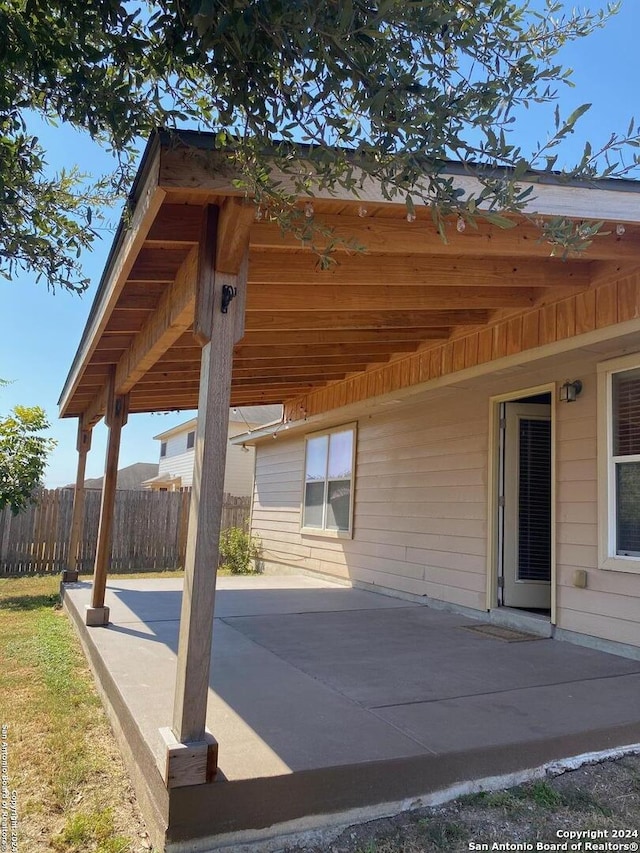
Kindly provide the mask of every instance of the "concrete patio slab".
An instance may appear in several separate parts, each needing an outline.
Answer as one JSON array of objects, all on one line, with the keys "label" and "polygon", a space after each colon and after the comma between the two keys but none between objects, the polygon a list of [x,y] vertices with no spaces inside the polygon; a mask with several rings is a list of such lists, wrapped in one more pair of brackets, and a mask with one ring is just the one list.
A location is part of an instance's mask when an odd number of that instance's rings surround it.
[{"label": "concrete patio slab", "polygon": [[549,639],[532,638],[530,642],[509,643],[462,629],[475,623],[468,618],[420,606],[410,606],[402,610],[358,610],[347,615],[337,612],[305,615],[257,616],[249,620],[229,618],[223,620],[246,636],[339,692],[368,707],[399,705],[407,702],[434,701],[465,695],[481,694],[630,673],[640,672],[640,662],[601,653],[571,645],[558,652],[557,643]]},{"label": "concrete patio slab", "polygon": [[220,774],[215,784],[165,790],[158,768],[165,759],[159,728],[171,725],[181,593],[181,580],[116,581],[106,591],[112,622],[108,627],[86,628],[81,617],[91,594],[89,583],[65,586],[64,604],[74,621],[94,669],[102,681],[103,695],[132,772],[148,820],[155,821],[154,841],[170,850],[216,850],[224,833],[260,832],[278,823],[423,795],[455,783],[535,767],[547,761],[590,751],[640,742],[640,662],[547,639],[510,643],[463,629],[475,623],[469,618],[303,576],[219,578],[216,605],[207,723],[220,745]]}]

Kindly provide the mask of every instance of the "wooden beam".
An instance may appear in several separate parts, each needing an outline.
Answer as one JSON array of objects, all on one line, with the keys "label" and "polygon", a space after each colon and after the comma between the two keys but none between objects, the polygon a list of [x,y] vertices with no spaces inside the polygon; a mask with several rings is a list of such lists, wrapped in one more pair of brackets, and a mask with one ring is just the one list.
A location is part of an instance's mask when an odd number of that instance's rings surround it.
[{"label": "wooden beam", "polygon": [[295,311],[278,313],[262,312],[247,313],[245,323],[247,331],[262,330],[296,330],[307,329],[311,330],[326,329],[388,329],[418,326],[427,327],[435,327],[469,325],[485,325],[489,318],[489,312],[485,310],[469,310],[399,311],[346,312],[337,314],[333,311]]},{"label": "wooden beam", "polygon": [[[117,364],[122,355],[123,349],[117,349],[109,350],[105,349],[100,349],[95,352],[92,357],[92,366],[104,364]],[[83,380],[83,388],[86,384]]]},{"label": "wooden beam", "polygon": [[152,249],[142,248],[132,268],[128,278],[133,280],[138,279],[153,282],[157,280],[173,280],[177,271],[192,247],[188,245],[179,249],[166,249],[158,246]]},{"label": "wooden beam", "polygon": [[[275,379],[283,375],[303,378],[309,375],[317,376],[319,374],[331,376],[343,373],[364,370],[371,360],[355,361],[346,357],[341,364],[329,364],[320,362],[316,365],[302,364],[296,361],[267,363],[257,367],[252,363],[234,366],[233,373],[234,380],[244,378],[259,377]],[[147,393],[151,388],[158,390],[163,388],[170,392],[197,385],[199,381],[200,371],[196,369],[177,373],[162,374],[149,373],[136,385],[136,390]],[[384,357],[374,356],[375,361],[383,363],[388,359]]]},{"label": "wooden beam", "polygon": [[617,261],[609,261],[595,262],[592,266],[592,278],[593,286],[596,287],[611,281],[618,280],[625,277],[636,275],[639,270],[639,264],[628,261],[621,260]]},{"label": "wooden beam", "polygon": [[290,375],[284,372],[276,375],[269,381],[264,377],[248,376],[242,377],[234,376],[232,384],[234,389],[239,391],[250,386],[260,386],[266,389],[281,388],[288,386],[307,386],[328,381],[330,377],[327,376],[321,371],[314,375]]},{"label": "wooden beam", "polygon": [[121,431],[127,421],[128,413],[128,397],[116,395],[113,376],[108,391],[108,399],[105,419],[108,429],[107,446],[96,551],[92,589],[91,606],[85,609],[85,623],[90,626],[105,625],[109,620],[109,608],[104,605],[108,569],[111,553],[112,533]]},{"label": "wooden beam", "polygon": [[72,514],[67,561],[67,568],[63,572],[62,583],[78,581],[80,544],[83,532],[85,495],[85,477],[87,456],[91,446],[92,430],[85,427],[82,416],[78,421],[78,427],[76,448],[78,452],[78,459],[76,481],[74,491]]},{"label": "wooden beam", "polygon": [[[192,322],[195,299],[195,282],[197,257],[195,248],[188,254],[179,270],[174,283],[163,294],[155,311],[149,317],[126,351],[119,358],[115,372],[115,393],[121,395],[128,393],[173,342],[181,337]],[[99,394],[86,411],[86,423],[95,423],[103,413],[106,402],[105,394]]]},{"label": "wooden beam", "polygon": [[163,204],[158,213],[147,235],[145,246],[165,245],[177,241],[194,245],[199,242],[202,211],[201,206],[179,204]]},{"label": "wooden beam", "polygon": [[522,259],[505,260],[493,258],[474,259],[454,257],[388,256],[361,254],[349,256],[342,253],[336,254],[334,264],[325,270],[319,269],[317,257],[310,251],[297,253],[254,251],[250,255],[249,278],[250,286],[259,285],[287,284],[299,286],[336,285],[376,285],[395,286],[424,285],[444,287],[494,287],[515,288],[548,287],[565,284],[576,284],[586,288],[590,282],[590,264],[583,261],[563,261],[559,259],[550,259],[544,263]]},{"label": "wooden beam", "polygon": [[[134,336],[129,334],[104,333],[96,345],[95,352],[97,353],[106,350],[116,349],[123,350],[127,348],[132,341]],[[92,365],[88,365],[85,371],[85,376],[90,372]],[[91,364],[95,364],[93,360]]]},{"label": "wooden beam", "polygon": [[[142,403],[151,404],[157,407],[158,411],[167,411],[175,407],[195,409],[198,407],[198,392],[197,388],[169,391],[164,388],[160,390],[140,391],[131,395],[131,405],[136,406]],[[275,381],[267,386],[263,381],[257,390],[272,395],[276,392],[289,391],[292,386],[287,383]],[[302,379],[293,387],[299,389],[300,393],[304,393],[322,382],[308,382]],[[241,386],[233,389],[235,394],[244,390]]]},{"label": "wooden beam", "polygon": [[307,378],[312,379],[320,375],[333,377],[348,372],[352,372],[365,369],[366,365],[351,361],[342,365],[325,365],[315,366],[303,364],[292,364],[283,368],[276,364],[263,367],[234,367],[233,374],[233,379],[250,378],[256,378],[275,379],[285,371],[288,377]]},{"label": "wooden beam", "polygon": [[155,311],[147,321],[119,362],[116,371],[116,393],[121,394],[127,393],[139,379],[176,340],[180,338],[192,322],[194,309],[196,264],[196,251],[192,250],[186,257],[178,271],[173,285],[164,292]]},{"label": "wooden beam", "polygon": [[381,285],[345,287],[337,285],[327,284],[312,289],[276,284],[249,289],[247,299],[247,312],[278,312],[311,310],[341,312],[376,311],[409,311],[510,308],[531,308],[542,291],[532,288],[480,287],[426,287],[415,285],[401,288]]},{"label": "wooden beam", "polygon": [[227,197],[221,207],[217,233],[215,265],[216,271],[237,276],[248,249],[250,228],[255,220],[255,206],[253,202],[242,198]]},{"label": "wooden beam", "polygon": [[94,376],[99,376],[101,377],[109,375],[111,371],[108,365],[91,364],[87,366],[84,375],[85,377]]},{"label": "wooden beam", "polygon": [[[263,377],[247,376],[233,376],[233,389],[240,389],[246,386],[259,385],[265,389],[280,388],[290,385],[302,387],[336,378],[332,376],[326,376],[321,370],[314,374],[299,374],[291,376],[285,373],[276,373],[271,375],[271,381]],[[140,387],[140,393],[135,395],[135,399],[148,399],[161,397],[164,392],[167,401],[177,398],[182,398],[188,395],[197,395],[199,391],[199,383],[196,379],[179,383],[150,383]],[[351,372],[342,368],[342,373]],[[363,369],[367,365],[358,365]]]},{"label": "wooden beam", "polygon": [[[321,366],[339,365],[344,367],[359,361],[354,355],[330,355],[304,357],[304,361],[297,357],[290,357],[267,359],[234,359],[234,369],[253,368],[259,369],[272,366],[276,369],[284,369],[301,366],[307,367],[312,365]],[[136,385],[136,389],[144,386],[146,382],[161,381],[166,378],[173,378],[194,373],[199,376],[199,367],[198,363],[173,362],[160,362]],[[368,361],[375,360],[385,361],[393,352],[365,354]]]},{"label": "wooden beam", "polygon": [[411,352],[418,346],[418,342],[407,341],[377,343],[364,342],[317,345],[312,348],[300,344],[277,347],[263,347],[244,345],[239,346],[236,350],[234,358],[234,364],[247,359],[276,361],[280,359],[297,360],[303,365],[308,357],[320,358],[326,356],[342,355],[351,356],[360,354],[364,355],[391,354],[395,352]]},{"label": "wooden beam", "polygon": [[[211,338],[211,319],[215,314],[215,306],[209,303],[214,298],[226,301],[221,310],[226,313],[230,300],[238,298],[241,303],[234,313],[237,319],[235,341],[243,336],[248,258],[248,225],[242,226],[247,216],[247,207],[236,204],[237,200],[228,199],[221,211],[212,204],[204,208],[199,254],[195,312],[193,324],[193,337],[200,346],[204,346]],[[236,280],[239,276],[246,286],[238,290]],[[221,251],[221,240],[225,240],[225,248]],[[214,275],[217,280],[216,288],[212,284]]]},{"label": "wooden beam", "polygon": [[254,346],[272,347],[274,346],[302,344],[308,347],[324,344],[357,343],[379,343],[395,341],[421,342],[425,340],[445,340],[449,337],[450,328],[408,328],[385,330],[376,329],[344,330],[333,329],[323,330],[301,330],[293,329],[275,333],[260,331],[247,332],[243,340],[237,347]]},{"label": "wooden beam", "polygon": [[[234,361],[239,361],[247,359],[265,359],[269,360],[286,359],[298,359],[304,362],[312,352],[314,357],[337,355],[382,354],[390,354],[396,352],[411,352],[419,345],[420,341],[402,341],[377,343],[373,342],[315,345],[312,349],[301,344],[267,347],[244,346],[244,341],[237,348],[234,354]],[[165,370],[165,364],[174,364],[173,370],[187,369],[191,365],[198,364],[197,354],[198,350],[185,348],[177,351],[170,350],[154,364],[154,368],[161,372]]]},{"label": "wooden beam", "polygon": [[[171,406],[167,406],[166,402],[136,403],[132,400],[130,404],[130,413],[134,413],[139,414],[143,413],[172,412],[184,412],[191,411],[197,408],[197,398],[196,401],[190,400],[184,403],[175,403]],[[284,400],[289,398],[289,391],[287,394],[277,393],[270,396],[258,396],[258,391],[252,392],[243,392],[241,396],[232,395],[230,406],[246,406],[276,404],[280,404]]]},{"label": "wooden beam", "polygon": [[[409,224],[405,218],[360,218],[355,216],[323,215],[317,214],[316,221],[335,230],[337,236],[357,241],[371,254],[445,256],[449,257],[472,256],[479,258],[546,258],[551,260],[551,245],[540,240],[540,231],[533,226],[523,222],[510,229],[502,229],[479,221],[477,229],[468,228],[462,233],[457,232],[454,225],[447,231],[447,243],[443,242],[430,221],[421,219]],[[586,261],[598,259],[620,260],[624,258],[637,260],[639,231],[631,225],[623,238],[618,237],[613,229],[609,235],[598,237],[580,258]],[[251,228],[250,245],[252,249],[301,250],[300,241],[291,233],[282,235],[280,227],[275,222],[254,222]]]},{"label": "wooden beam", "polygon": [[109,318],[106,329],[110,333],[114,332],[121,333],[137,334],[142,328],[152,312],[148,310],[141,309],[137,310],[126,310],[120,311],[116,308]]},{"label": "wooden beam", "polygon": [[219,214],[219,208],[214,205],[208,205],[203,209],[197,263],[197,274],[195,286],[195,303],[193,323],[193,337],[196,344],[201,348],[211,340],[213,318],[215,309],[212,301],[215,297],[216,292],[215,283],[215,261]]},{"label": "wooden beam", "polygon": [[[533,191],[527,205],[527,211],[533,215],[572,217],[580,220],[586,218],[585,212],[598,210],[605,221],[634,223],[640,221],[636,193],[617,189],[613,180],[603,181],[601,187],[582,185],[561,180],[542,183],[534,176],[525,176],[522,187],[531,186]],[[241,177],[240,171],[233,172],[233,164],[224,152],[199,149],[191,145],[170,145],[163,148],[159,184],[170,193],[209,196],[214,193],[241,195],[234,182]],[[326,202],[333,208],[337,205],[349,206],[355,213],[363,203],[390,209],[388,198],[379,182],[356,171],[354,180],[363,177],[362,186],[358,186],[358,197],[351,189],[334,186],[316,189],[314,196],[318,209]],[[445,173],[465,196],[471,193],[477,195],[483,187],[471,172],[460,173]],[[293,192],[295,188],[291,175],[273,170],[271,177],[281,183],[284,189]],[[433,227],[428,209],[419,206],[418,213]],[[401,203],[393,207],[399,210],[405,223],[406,209]],[[308,167],[304,162],[304,152],[298,152],[298,161],[304,169]]]},{"label": "wooden beam", "polygon": [[137,202],[128,228],[124,234],[113,261],[108,267],[100,287],[78,351],[60,398],[60,416],[66,416],[67,407],[80,381],[84,368],[88,362],[98,340],[106,327],[112,312],[155,217],[167,193],[158,186],[160,163],[160,152],[157,148],[149,158],[147,172],[143,177]]}]

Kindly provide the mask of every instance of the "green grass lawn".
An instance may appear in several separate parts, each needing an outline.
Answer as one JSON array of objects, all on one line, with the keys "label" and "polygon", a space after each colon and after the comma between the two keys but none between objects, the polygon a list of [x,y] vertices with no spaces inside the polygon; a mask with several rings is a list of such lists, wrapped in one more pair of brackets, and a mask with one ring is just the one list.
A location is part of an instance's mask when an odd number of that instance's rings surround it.
[{"label": "green grass lawn", "polygon": [[60,609],[58,591],[59,577],[0,578],[0,724],[7,727],[9,789],[17,791],[18,849],[21,853],[56,851],[65,853],[137,853],[150,848],[130,784],[75,633]]}]

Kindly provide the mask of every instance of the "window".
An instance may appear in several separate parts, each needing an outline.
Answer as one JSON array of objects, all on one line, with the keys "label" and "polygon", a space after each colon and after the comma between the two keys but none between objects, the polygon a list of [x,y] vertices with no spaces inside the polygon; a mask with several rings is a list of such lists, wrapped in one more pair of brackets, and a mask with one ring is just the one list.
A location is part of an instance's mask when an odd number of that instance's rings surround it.
[{"label": "window", "polygon": [[187,435],[187,450],[193,448],[195,443],[195,431],[190,431]]},{"label": "window", "polygon": [[167,449],[167,442],[161,442],[160,449],[160,458],[162,458],[166,457]]},{"label": "window", "polygon": [[302,529],[310,533],[321,532],[326,535],[347,537],[351,535],[353,496],[353,478],[356,430],[354,426],[336,428],[326,433],[309,436],[306,441],[305,456],[305,470]]},{"label": "window", "polygon": [[599,395],[600,411],[599,434],[600,563],[603,568],[640,573],[640,354],[611,361],[598,366],[600,376]]}]

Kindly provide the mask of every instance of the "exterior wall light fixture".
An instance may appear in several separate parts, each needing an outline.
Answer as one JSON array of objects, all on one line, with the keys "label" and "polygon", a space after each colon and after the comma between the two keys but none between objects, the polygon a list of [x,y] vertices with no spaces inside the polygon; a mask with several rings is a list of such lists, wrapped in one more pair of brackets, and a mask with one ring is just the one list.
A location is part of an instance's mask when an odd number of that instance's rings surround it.
[{"label": "exterior wall light fixture", "polygon": [[562,402],[574,402],[582,391],[583,387],[582,380],[567,381],[561,385],[559,392],[559,400]]}]

